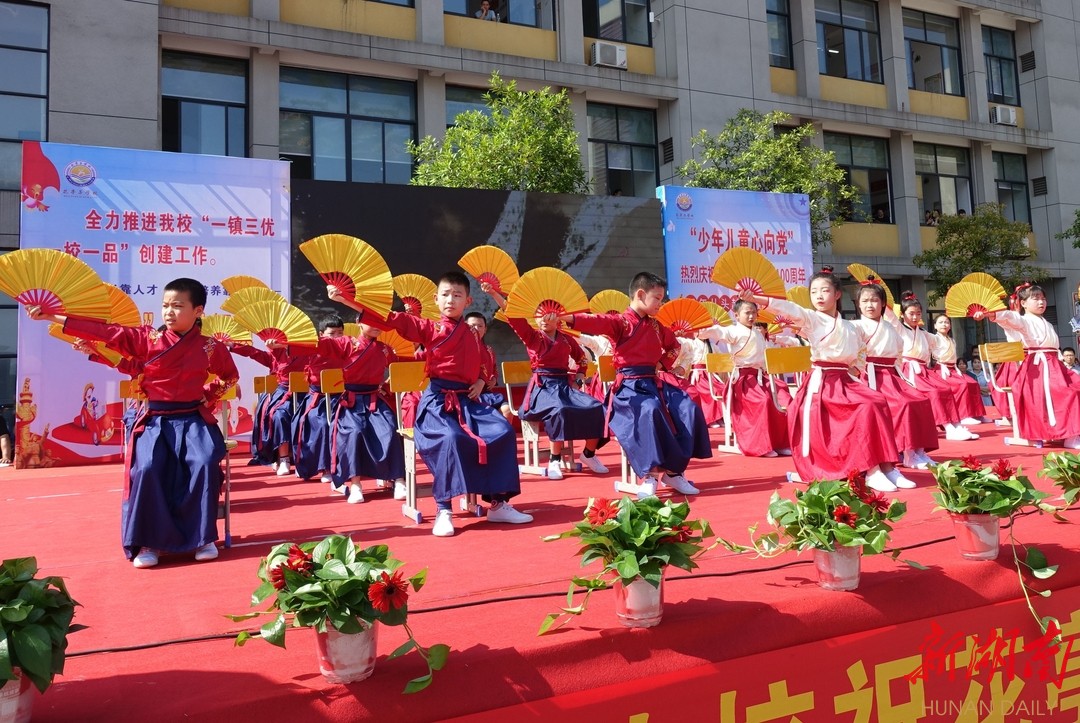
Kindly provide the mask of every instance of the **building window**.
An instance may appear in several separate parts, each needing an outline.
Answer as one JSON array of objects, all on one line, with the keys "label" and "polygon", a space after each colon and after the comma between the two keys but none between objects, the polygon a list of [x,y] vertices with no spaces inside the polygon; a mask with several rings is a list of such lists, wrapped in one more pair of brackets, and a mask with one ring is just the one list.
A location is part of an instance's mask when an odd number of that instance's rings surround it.
[{"label": "building window", "polygon": [[[555,30],[555,2],[551,0],[490,0],[489,5],[499,22],[551,30]],[[478,17],[482,0],[443,0],[444,13],[468,17]]]},{"label": "building window", "polygon": [[456,86],[446,86],[446,124],[448,128],[455,125],[457,116],[462,113],[475,110],[490,116],[491,110],[486,101],[485,96],[487,89]]},{"label": "building window", "polygon": [[914,143],[914,150],[917,179],[917,189],[920,193],[920,211],[922,224],[936,223],[936,219],[943,215],[955,215],[961,210],[968,214],[972,210],[971,177],[968,149],[924,143]]},{"label": "building window", "polygon": [[1024,155],[999,152],[992,152],[995,174],[995,183],[997,191],[997,202],[1002,205],[1005,217],[1011,220],[1024,222],[1030,225],[1031,221],[1026,172],[1026,159]]},{"label": "building window", "polygon": [[164,51],[162,55],[162,149],[166,151],[201,154],[245,157],[246,151],[247,61],[237,59]]},{"label": "building window", "polygon": [[982,25],[984,54],[986,62],[988,93],[990,102],[1019,106],[1018,80],[1013,32]]},{"label": "building window", "polygon": [[792,69],[793,65],[790,23],[790,13],[789,0],[766,0],[767,19],[769,42],[769,57],[771,66]]},{"label": "building window", "polygon": [[0,1],[0,68],[4,69],[0,76],[0,189],[19,189],[22,162],[21,141],[45,141],[47,137],[49,22],[48,7]]},{"label": "building window", "polygon": [[888,144],[887,139],[831,133],[824,133],[825,149],[833,152],[838,166],[844,169],[847,182],[859,189],[859,197],[854,208],[847,215],[852,220],[885,223],[894,223],[891,200],[891,186]]},{"label": "building window", "polygon": [[904,8],[903,15],[905,42],[907,54],[908,87],[923,92],[963,96],[959,30],[959,23],[957,19]]},{"label": "building window", "polygon": [[590,103],[587,107],[589,148],[589,171],[595,193],[601,195],[620,195],[652,197],[658,184],[656,126],[655,111]]},{"label": "building window", "polygon": [[880,39],[876,3],[865,0],[815,0],[820,73],[835,77],[882,83]]},{"label": "building window", "polygon": [[282,66],[280,73],[280,156],[291,162],[292,178],[398,184],[408,184],[412,175],[412,159],[406,149],[406,141],[416,139],[416,91],[414,82],[356,76]]},{"label": "building window", "polygon": [[582,0],[583,28],[586,37],[647,46],[651,44],[651,29],[649,21],[650,8],[648,0]]}]

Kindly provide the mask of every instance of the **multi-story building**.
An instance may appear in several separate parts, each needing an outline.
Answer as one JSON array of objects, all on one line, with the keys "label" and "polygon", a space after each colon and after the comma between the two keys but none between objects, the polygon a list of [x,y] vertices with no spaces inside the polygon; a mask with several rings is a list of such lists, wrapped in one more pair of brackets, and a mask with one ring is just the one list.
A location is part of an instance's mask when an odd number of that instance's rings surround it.
[{"label": "multi-story building", "polygon": [[[878,223],[841,226],[819,261],[842,265],[857,260],[874,266],[897,287],[926,291],[911,257],[936,240],[929,219],[996,200],[1010,217],[1031,223],[1031,242],[1054,281],[1048,284],[1052,315],[1066,340],[1080,268],[1080,253],[1054,236],[1070,225],[1080,199],[1080,61],[1076,52],[1080,12],[1074,0],[492,0],[498,22],[477,19],[478,0],[60,0],[50,3],[0,1],[0,248],[17,247],[20,139],[287,159],[296,178],[407,184],[412,170],[403,141],[442,133],[460,110],[477,107],[493,69],[527,87],[568,88],[580,134],[581,155],[598,193],[652,196],[656,184],[681,182],[676,170],[691,152],[690,137],[702,128],[716,132],[739,108],[781,109],[821,127],[820,142],[833,151],[861,193],[859,206]],[[14,307],[0,309],[0,390],[14,390],[13,372],[2,368],[14,353]]]}]

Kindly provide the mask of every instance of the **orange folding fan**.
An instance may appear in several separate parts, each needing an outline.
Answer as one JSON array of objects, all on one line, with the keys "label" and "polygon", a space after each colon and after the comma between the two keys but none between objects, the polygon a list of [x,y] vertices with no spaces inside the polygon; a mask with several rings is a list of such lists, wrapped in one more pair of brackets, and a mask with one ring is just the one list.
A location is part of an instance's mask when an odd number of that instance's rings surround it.
[{"label": "orange folding fan", "polygon": [[880,275],[868,266],[857,263],[853,263],[848,265],[847,269],[853,278],[862,283],[873,283],[882,287],[886,296],[886,304],[890,307],[894,305],[894,298],[891,291]]},{"label": "orange folding fan", "polygon": [[993,311],[1004,310],[1006,307],[1000,296],[981,284],[961,281],[951,287],[945,296],[945,305],[946,315],[950,317],[956,317],[973,316],[976,311]]},{"label": "orange folding fan", "polygon": [[714,322],[713,318],[706,307],[699,301],[689,298],[678,298],[670,300],[662,305],[655,318],[670,329],[678,336],[687,336],[694,331],[712,326]]},{"label": "orange folding fan", "polygon": [[592,297],[589,302],[590,311],[595,314],[601,314],[614,313],[621,314],[627,309],[630,303],[630,297],[625,293],[621,291],[612,289],[608,289],[599,292]]},{"label": "orange folding fan", "polygon": [[396,330],[386,330],[381,332],[377,338],[379,341],[389,346],[398,357],[412,358],[415,354],[415,347],[414,343],[404,338]]},{"label": "orange folding fan", "polygon": [[394,291],[402,301],[406,314],[438,321],[441,317],[435,298],[437,291],[436,285],[428,278],[418,274],[402,274],[392,278]]},{"label": "orange folding fan", "polygon": [[551,267],[539,267],[524,274],[515,284],[508,298],[504,313],[509,318],[522,318],[534,320],[539,317],[552,313],[561,315],[589,310],[589,299],[575,279],[564,271]]},{"label": "orange folding fan", "polygon": [[230,293],[230,296],[220,304],[220,310],[233,314],[245,305],[261,301],[270,301],[287,303],[283,296],[265,287],[246,287]]},{"label": "orange folding fan", "polygon": [[312,264],[326,283],[337,287],[346,298],[356,301],[383,319],[392,308],[394,289],[390,270],[381,255],[369,244],[358,238],[342,234],[326,234],[300,244],[299,249]]},{"label": "orange folding fan", "polygon": [[44,313],[72,315],[97,319],[109,319],[112,308],[107,288],[96,272],[84,262],[69,254],[53,249],[20,249],[0,256],[0,289],[24,306],[40,306]]},{"label": "orange folding fan", "polygon": [[729,313],[718,304],[711,301],[703,301],[702,303],[708,311],[715,324],[721,326],[727,326],[733,323]]},{"label": "orange folding fan", "polygon": [[252,333],[239,324],[233,317],[223,314],[214,314],[202,316],[200,329],[203,336],[213,338],[218,341],[245,344],[252,343]]},{"label": "orange folding fan", "polygon": [[233,294],[241,289],[248,288],[269,288],[267,284],[261,280],[255,277],[247,275],[234,275],[221,280],[220,285],[225,289],[228,294]]},{"label": "orange folding fan", "polygon": [[737,247],[726,251],[717,259],[712,272],[712,281],[737,292],[748,290],[757,295],[778,298],[786,298],[784,282],[771,262],[759,252],[749,248]]},{"label": "orange folding fan", "polygon": [[516,264],[506,251],[492,245],[483,245],[472,249],[459,259],[458,264],[481,283],[489,283],[498,293],[507,297],[520,277]]},{"label": "orange folding fan", "polygon": [[283,301],[262,301],[246,305],[235,312],[233,317],[236,322],[256,335],[264,341],[275,340],[282,343],[310,346],[317,346],[319,337],[310,318],[299,309]]}]

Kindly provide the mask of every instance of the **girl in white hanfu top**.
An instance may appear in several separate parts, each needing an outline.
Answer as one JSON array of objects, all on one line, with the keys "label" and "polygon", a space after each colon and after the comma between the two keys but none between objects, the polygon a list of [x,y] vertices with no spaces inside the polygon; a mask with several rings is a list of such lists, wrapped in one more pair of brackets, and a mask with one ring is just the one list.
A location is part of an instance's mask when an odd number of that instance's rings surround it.
[{"label": "girl in white hanfu top", "polygon": [[[814,309],[808,310],[791,301],[767,298],[744,290],[739,296],[785,317],[811,347],[812,372],[797,391],[788,421],[794,464],[802,480],[844,479],[853,471],[866,471],[866,484],[877,491],[888,492],[897,490],[896,482],[905,479],[894,466],[899,457],[888,403],[881,394],[858,381],[851,373],[863,348],[861,335],[853,325],[840,317],[838,307],[843,289],[829,266],[810,279],[810,294]],[[909,480],[904,486],[915,486]]]},{"label": "girl in white hanfu top", "polygon": [[979,436],[960,424],[960,417],[950,385],[937,374],[928,369],[935,342],[933,336],[920,327],[923,314],[922,304],[911,291],[905,291],[902,295],[901,305],[903,317],[902,321],[887,307],[883,312],[884,318],[898,331],[903,341],[903,350],[901,358],[901,375],[931,400],[935,423],[945,429],[946,439],[956,441],[976,440]]},{"label": "girl in white hanfu top", "polygon": [[1016,420],[1021,436],[1031,441],[1062,440],[1067,448],[1080,450],[1080,376],[1070,372],[1060,360],[1059,339],[1055,329],[1043,316],[1046,310],[1046,297],[1041,287],[1028,283],[1018,287],[1017,294],[1024,314],[1011,311],[977,312],[972,316],[977,320],[987,318],[1004,328],[1016,332],[1023,342],[1026,356],[1020,365],[1012,385],[1016,410]]},{"label": "girl in white hanfu top", "polygon": [[749,301],[739,300],[731,307],[735,323],[729,326],[715,325],[699,332],[698,338],[727,343],[731,351],[735,370],[725,392],[731,411],[731,421],[739,450],[746,456],[769,457],[791,454],[786,417],[773,402],[765,372],[766,338],[754,325],[757,315],[757,306]]},{"label": "girl in white hanfu top", "polygon": [[861,333],[866,347],[866,363],[863,378],[871,388],[882,392],[888,402],[892,415],[897,447],[901,451],[903,465],[911,468],[926,469],[936,463],[925,453],[938,447],[938,432],[934,422],[932,405],[928,397],[901,377],[898,370],[898,362],[903,349],[903,341],[893,326],[883,320],[883,310],[886,304],[885,290],[877,282],[861,282],[856,299],[860,317],[852,322]]},{"label": "girl in white hanfu top", "polygon": [[932,355],[938,364],[939,374],[950,386],[957,408],[958,414],[962,417],[961,424],[978,424],[989,420],[985,418],[985,410],[977,381],[956,370],[957,355],[955,342],[951,336],[951,321],[946,315],[940,315],[935,319],[934,326],[937,333],[932,337],[935,344],[932,350]]}]

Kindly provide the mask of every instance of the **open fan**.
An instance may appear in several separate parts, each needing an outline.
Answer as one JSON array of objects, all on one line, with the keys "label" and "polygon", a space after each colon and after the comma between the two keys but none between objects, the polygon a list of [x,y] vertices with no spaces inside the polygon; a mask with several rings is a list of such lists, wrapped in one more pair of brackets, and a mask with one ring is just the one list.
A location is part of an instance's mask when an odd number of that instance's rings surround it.
[{"label": "open fan", "polygon": [[312,264],[327,284],[337,286],[346,298],[355,300],[383,319],[392,308],[394,290],[391,273],[385,261],[372,246],[360,239],[342,234],[326,234],[300,244],[299,249]]},{"label": "open fan", "polygon": [[264,341],[275,340],[284,343],[308,346],[315,346],[318,342],[318,336],[310,318],[299,309],[282,301],[261,301],[247,305],[236,311],[233,318],[236,322],[256,335]]},{"label": "open fan", "polygon": [[788,300],[806,309],[815,309],[810,297],[809,288],[804,286],[795,286],[787,290],[786,295]]},{"label": "open fan", "polygon": [[708,311],[715,324],[721,326],[728,326],[733,323],[729,313],[718,304],[711,301],[703,301],[702,303]]},{"label": "open fan", "polygon": [[412,358],[415,353],[415,347],[414,343],[404,338],[396,330],[384,330],[379,335],[377,339],[381,342],[388,345],[398,357]]},{"label": "open fan", "polygon": [[233,317],[223,314],[213,314],[201,317],[201,332],[203,336],[210,337],[221,342],[230,342],[244,344],[250,344],[252,340],[250,331],[241,326]]},{"label": "open fan", "polygon": [[589,301],[590,311],[595,314],[615,313],[620,314],[624,312],[628,307],[630,303],[630,297],[624,292],[612,289],[597,292]]},{"label": "open fan", "polygon": [[361,329],[359,323],[349,322],[345,322],[343,329],[343,335],[354,338],[359,337],[361,333]]},{"label": "open fan", "polygon": [[123,358],[121,354],[113,350],[98,342],[83,340],[79,338],[65,333],[61,324],[51,323],[48,328],[49,335],[57,339],[73,345],[81,341],[85,341],[96,354],[108,360],[112,366],[116,366]]},{"label": "open fan", "polygon": [[436,285],[428,278],[418,274],[402,274],[392,278],[394,291],[402,301],[407,314],[438,321],[441,317],[435,298],[437,291]]},{"label": "open fan", "polygon": [[133,299],[119,287],[106,283],[106,289],[112,308],[108,318],[113,323],[128,327],[137,327],[142,325],[142,314]]},{"label": "open fan", "polygon": [[1009,295],[1000,282],[993,276],[984,272],[975,272],[967,275],[960,280],[962,282],[976,283],[985,287],[1000,298],[1004,299]]},{"label": "open fan", "polygon": [[220,285],[225,289],[228,294],[233,294],[242,289],[247,288],[269,288],[267,284],[258,278],[248,275],[232,275],[221,280]]},{"label": "open fan", "polygon": [[283,296],[267,288],[259,287],[247,287],[234,292],[220,304],[220,310],[233,314],[245,305],[262,301],[269,301],[287,303]]},{"label": "open fan", "polygon": [[508,298],[504,313],[509,318],[522,318],[534,320],[547,314],[567,314],[589,310],[589,299],[575,279],[564,271],[551,267],[539,267],[524,274],[515,284]]},{"label": "open fan", "polygon": [[957,317],[971,316],[977,311],[993,311],[1004,310],[1006,307],[1001,298],[992,291],[981,284],[961,281],[953,285],[946,294],[945,301],[946,316]]},{"label": "open fan", "polygon": [[690,298],[676,298],[668,301],[661,306],[655,317],[660,322],[666,326],[678,336],[686,336],[696,330],[706,328],[713,325],[713,319],[708,310],[701,302]]},{"label": "open fan", "polygon": [[520,276],[516,264],[507,252],[495,246],[489,245],[483,245],[472,249],[459,259],[458,264],[480,282],[491,284],[493,288],[503,296],[508,296]]},{"label": "open fan", "polygon": [[749,290],[758,295],[785,299],[785,285],[777,270],[769,260],[759,252],[748,248],[737,247],[727,250],[717,259],[712,272],[712,280],[720,285],[738,292]]},{"label": "open fan", "polygon": [[882,287],[886,296],[886,304],[891,307],[894,303],[894,298],[891,291],[880,275],[868,266],[857,263],[853,263],[848,265],[847,269],[851,276],[860,282],[872,282]]},{"label": "open fan", "polygon": [[98,319],[110,318],[111,304],[106,287],[96,272],[84,262],[71,255],[52,249],[20,249],[0,256],[0,289],[21,304],[27,306],[40,306],[45,314],[66,314]]}]

